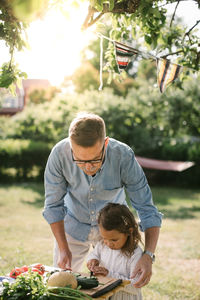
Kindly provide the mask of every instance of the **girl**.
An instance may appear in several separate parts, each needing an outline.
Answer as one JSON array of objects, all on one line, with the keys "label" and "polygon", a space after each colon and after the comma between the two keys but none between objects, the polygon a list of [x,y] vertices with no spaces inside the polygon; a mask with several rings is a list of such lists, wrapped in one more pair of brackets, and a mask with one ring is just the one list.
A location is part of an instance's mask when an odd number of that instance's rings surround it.
[{"label": "girl", "polygon": [[141,289],[136,289],[133,285],[137,280],[136,278],[130,279],[132,273],[138,260],[139,260],[142,255],[142,250],[137,244],[142,241],[135,218],[127,206],[119,204],[109,203],[99,212],[98,222],[100,235],[102,239],[97,243],[93,251],[89,255],[87,261],[87,268],[95,274],[93,275],[102,275],[119,279],[128,280],[132,282],[123,289],[124,290],[118,292],[111,297],[112,300],[142,300]]}]

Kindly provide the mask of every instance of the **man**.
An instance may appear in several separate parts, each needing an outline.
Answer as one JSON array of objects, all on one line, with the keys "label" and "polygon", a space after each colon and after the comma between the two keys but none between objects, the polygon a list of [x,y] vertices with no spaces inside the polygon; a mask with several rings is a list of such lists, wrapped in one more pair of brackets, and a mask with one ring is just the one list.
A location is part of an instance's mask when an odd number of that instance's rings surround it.
[{"label": "man", "polygon": [[126,190],[132,205],[137,212],[140,220],[140,229],[145,232],[145,250],[134,271],[132,276],[138,278],[135,287],[142,287],[148,283],[152,274],[152,264],[159,234],[159,229],[161,225],[161,214],[153,204],[151,192],[142,169],[135,158],[134,153],[131,148],[125,144],[113,139],[106,137],[106,133],[105,124],[102,118],[97,115],[88,113],[80,113],[72,122],[69,128],[69,137],[56,144],[52,150],[47,163],[45,173],[45,205],[43,213],[45,218],[50,225],[56,241],[54,252],[54,265],[64,269],[72,267],[73,271],[80,271],[82,265],[91,245],[95,244],[98,238],[97,221],[98,212],[102,208],[109,202],[126,204],[125,190]]}]

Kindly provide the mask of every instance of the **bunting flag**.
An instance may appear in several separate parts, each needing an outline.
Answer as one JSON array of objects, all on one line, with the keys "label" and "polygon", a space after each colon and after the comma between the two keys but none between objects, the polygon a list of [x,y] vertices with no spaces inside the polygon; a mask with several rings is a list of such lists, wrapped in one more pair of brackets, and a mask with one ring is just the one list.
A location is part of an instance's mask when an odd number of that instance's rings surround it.
[{"label": "bunting flag", "polygon": [[120,43],[116,42],[114,42],[115,47],[116,59],[119,71],[120,72],[121,72],[126,69],[129,63],[130,62],[133,55],[137,55],[138,53],[138,51],[132,48]]},{"label": "bunting flag", "polygon": [[167,86],[172,83],[177,79],[180,74],[182,70],[182,66],[170,62],[170,60],[157,58],[157,78],[159,89],[162,94],[167,87]]},{"label": "bunting flag", "polygon": [[161,93],[163,93],[167,87],[177,79],[185,67],[182,66],[171,62],[169,59],[159,58],[156,56],[148,52],[141,51],[137,49],[131,47],[125,44],[118,42],[107,37],[102,35],[103,34],[98,33],[98,35],[101,39],[101,45],[100,68],[100,85],[99,90],[102,90],[103,85],[102,78],[103,55],[103,45],[102,40],[103,38],[107,39],[113,43],[115,48],[115,56],[119,72],[120,73],[127,68],[128,65],[132,59],[133,55],[137,55],[140,56],[145,59],[151,59],[156,60],[157,64],[157,82]]}]

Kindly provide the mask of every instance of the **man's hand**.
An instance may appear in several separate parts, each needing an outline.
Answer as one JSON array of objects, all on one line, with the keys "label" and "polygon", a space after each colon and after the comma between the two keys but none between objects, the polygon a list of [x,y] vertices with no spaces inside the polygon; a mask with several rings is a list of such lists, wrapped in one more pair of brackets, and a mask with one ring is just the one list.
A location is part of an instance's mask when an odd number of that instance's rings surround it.
[{"label": "man's hand", "polygon": [[132,274],[131,278],[134,279],[134,278],[137,280],[135,284],[134,285],[135,288],[140,288],[148,284],[152,275],[152,261],[149,255],[144,254],[137,263],[133,273]]},{"label": "man's hand", "polygon": [[57,262],[59,267],[63,269],[66,269],[71,270],[72,252],[71,254],[71,252],[68,248],[67,250],[63,250],[59,252],[59,257],[58,262]]}]

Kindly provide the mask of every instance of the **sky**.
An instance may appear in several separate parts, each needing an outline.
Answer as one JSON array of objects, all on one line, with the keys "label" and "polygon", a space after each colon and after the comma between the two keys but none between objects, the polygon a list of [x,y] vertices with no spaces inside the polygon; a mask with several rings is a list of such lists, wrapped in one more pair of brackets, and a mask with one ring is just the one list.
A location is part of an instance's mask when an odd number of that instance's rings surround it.
[{"label": "sky", "polygon": [[[93,32],[94,30],[94,26],[84,31],[81,31],[81,27],[87,14],[87,5],[83,4],[82,9],[70,11],[70,18],[68,21],[58,10],[50,12],[45,16],[44,20],[39,20],[32,22],[28,30],[28,38],[30,49],[15,54],[15,60],[19,65],[20,69],[28,74],[28,78],[41,79],[48,79],[53,85],[57,85],[61,84],[65,76],[71,75],[76,68],[80,66],[81,61],[80,52],[88,43],[92,39],[97,38]],[[184,1],[179,6],[177,12],[178,15],[184,18],[184,22],[190,26],[195,25],[195,20],[200,19],[200,10],[197,9],[197,5],[189,1]],[[8,50],[0,44],[1,49],[0,64],[9,60]],[[173,13],[174,4],[168,7],[169,13]]]}]

